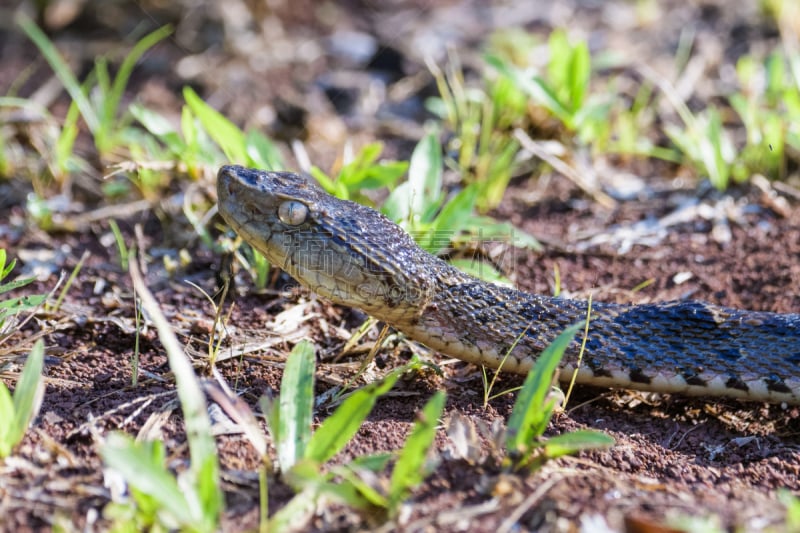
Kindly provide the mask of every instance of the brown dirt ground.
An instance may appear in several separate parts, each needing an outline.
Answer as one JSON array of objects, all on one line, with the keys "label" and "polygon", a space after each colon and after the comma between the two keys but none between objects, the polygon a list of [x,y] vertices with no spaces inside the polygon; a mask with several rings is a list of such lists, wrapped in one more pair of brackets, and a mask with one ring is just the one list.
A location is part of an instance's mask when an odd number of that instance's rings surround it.
[{"label": "brown dirt ground", "polygon": [[[581,388],[551,424],[548,435],[585,427],[602,430],[617,439],[613,448],[558,460],[533,473],[502,474],[484,437],[480,459],[456,458],[443,429],[435,442],[442,462],[404,508],[399,526],[403,530],[469,531],[523,530],[600,531],[605,521],[615,531],[647,531],[677,516],[712,517],[723,529],[756,530],[784,523],[785,511],[775,495],[782,487],[800,495],[800,408]],[[734,307],[781,312],[800,311],[800,200],[790,191],[773,197],[753,185],[718,196],[683,180],[653,179],[639,196],[612,209],[601,208],[562,176],[515,179],[495,217],[510,221],[546,242],[543,253],[511,249],[502,264],[522,290],[552,294],[556,268],[566,294],[606,301],[647,302],[690,297]],[[80,231],[46,234],[25,224],[21,197],[9,192],[0,215],[0,245],[21,258],[20,272],[33,266],[32,249],[52,253],[43,262],[69,272],[86,249],[90,254],[61,311],[29,325],[22,335],[48,329],[47,392],[38,420],[12,459],[0,468],[0,530],[48,530],[57,516],[81,528],[103,529],[98,513],[109,499],[96,444],[111,429],[136,434],[151,414],[164,410],[170,414],[159,431],[176,467],[186,458],[185,435],[166,358],[152,327],[141,336],[141,384],[131,388],[131,360],[135,338],[130,279],[120,268],[105,220],[92,223]],[[297,339],[310,338],[318,345],[318,394],[355,372],[359,358],[331,361],[365,316],[294,289],[289,279],[277,275],[268,291],[256,294],[244,273],[238,274],[228,345],[272,340],[271,348],[217,365],[225,379],[253,408],[262,394],[279,389],[282,362]],[[165,234],[164,218],[149,211],[119,220],[129,239],[137,222],[146,228],[137,243],[150,254],[148,282],[200,369],[213,314],[208,303],[185,279],[212,293],[216,289],[222,260],[183,236],[174,226]],[[457,414],[478,425],[507,418],[514,396],[505,395],[483,406],[480,373],[476,367],[422,351],[443,370],[404,379],[376,408],[337,462],[373,451],[399,449],[424,401],[438,388],[448,392],[445,422]],[[225,530],[253,530],[258,523],[257,455],[241,434],[217,437],[227,499]],[[622,254],[619,243],[591,239],[644,220],[662,218],[688,197],[713,207],[732,201],[737,213],[730,224],[695,216],[670,228],[649,245],[635,243]],[[309,524],[313,530],[365,530],[379,525],[338,506],[328,506]],[[396,340],[380,353],[371,372],[376,375],[409,359],[409,345]],[[156,76],[138,81],[144,92],[170,109],[174,79]],[[158,249],[172,251],[183,245],[192,252],[192,265],[172,276],[164,271]],[[315,26],[303,18],[305,2],[298,2],[282,19],[309,40]],[[231,83],[223,99],[234,116],[248,107],[238,96],[252,91],[252,85]],[[277,479],[270,484],[271,512],[291,498],[291,491]],[[278,332],[274,317],[301,305],[303,319]],[[54,272],[30,290],[47,291],[58,277]],[[498,391],[520,384],[519,377],[501,376]],[[286,85],[313,78],[313,73],[300,70]],[[280,91],[274,83],[267,94],[249,96],[266,102]],[[717,242],[718,230],[729,228],[730,241]],[[404,154],[405,145],[396,139],[390,148]],[[7,66],[4,78],[14,79],[17,67]],[[726,17],[720,15],[703,21],[723,25]],[[684,16],[665,24],[665,30],[680,24]],[[348,10],[356,27],[365,22]],[[309,146],[321,141],[310,134]],[[631,290],[650,279],[645,289]],[[174,61],[175,50],[163,54]],[[210,178],[201,184],[213,190]]]}]

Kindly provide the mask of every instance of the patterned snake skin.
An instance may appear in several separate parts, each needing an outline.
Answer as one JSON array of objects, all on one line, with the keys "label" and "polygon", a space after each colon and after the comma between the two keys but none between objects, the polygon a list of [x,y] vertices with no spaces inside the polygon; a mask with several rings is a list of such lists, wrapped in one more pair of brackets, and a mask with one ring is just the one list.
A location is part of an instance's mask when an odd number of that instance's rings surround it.
[{"label": "patterned snake skin", "polygon": [[[308,288],[338,303],[357,307],[436,350],[462,360],[497,368],[510,350],[501,370],[526,374],[539,354],[566,326],[586,320],[587,302],[525,293],[475,279],[422,250],[402,229],[371,208],[335,198],[294,173],[253,170],[237,166],[224,166],[218,173],[218,203],[220,213],[242,238]],[[722,396],[774,402],[800,403],[800,315],[738,310],[689,301],[636,305],[593,303],[585,354],[577,375],[577,383],[694,395]],[[576,365],[580,339],[576,339],[562,362],[562,378],[569,379]]]}]

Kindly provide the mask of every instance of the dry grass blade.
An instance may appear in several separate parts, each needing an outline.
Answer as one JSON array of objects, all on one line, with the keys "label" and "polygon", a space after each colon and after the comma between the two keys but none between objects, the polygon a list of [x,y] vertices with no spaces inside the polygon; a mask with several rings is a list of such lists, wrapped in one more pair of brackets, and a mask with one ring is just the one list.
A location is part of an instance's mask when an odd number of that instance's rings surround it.
[{"label": "dry grass blade", "polygon": [[[211,423],[203,390],[190,362],[171,327],[152,294],[147,287],[139,270],[138,263],[134,258],[130,262],[129,269],[135,290],[141,301],[142,307],[149,315],[156,327],[159,338],[166,350],[169,363],[175,377],[178,395],[182,408],[191,458],[188,485],[183,488],[188,510],[198,527],[211,529],[216,528],[219,514],[223,506],[223,496],[219,481],[219,470],[215,443],[212,433]],[[140,479],[151,484],[154,480]]]},{"label": "dry grass blade", "polygon": [[560,173],[572,181],[604,207],[611,209],[616,206],[616,201],[601,190],[595,185],[586,180],[576,169],[557,157],[549,151],[540,143],[531,138],[526,132],[517,128],[514,132],[514,136],[520,143],[523,148],[544,161]]},{"label": "dry grass blade", "polygon": [[207,407],[204,393],[194,372],[192,364],[184,354],[184,350],[154,297],[147,287],[139,271],[136,261],[130,261],[130,272],[135,290],[141,301],[142,307],[146,311],[156,327],[159,338],[165,349],[177,383],[178,393],[186,421],[186,428],[193,457],[197,453],[197,457],[206,457],[215,453],[215,447],[211,432],[211,425],[207,413]]}]

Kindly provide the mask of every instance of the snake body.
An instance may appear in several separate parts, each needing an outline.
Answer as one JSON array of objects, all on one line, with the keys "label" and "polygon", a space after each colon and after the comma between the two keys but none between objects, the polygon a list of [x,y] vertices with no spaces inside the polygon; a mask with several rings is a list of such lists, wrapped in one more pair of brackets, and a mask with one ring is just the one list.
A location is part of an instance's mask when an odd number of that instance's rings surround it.
[{"label": "snake body", "polygon": [[[420,248],[406,232],[377,211],[359,204],[335,198],[297,174],[224,166],[218,173],[218,208],[223,217],[242,238],[302,284],[337,303],[357,307],[433,349],[462,360],[517,373],[527,373],[543,349],[571,324],[586,321],[588,302],[526,293],[473,278]],[[719,396],[800,404],[800,314],[782,314],[732,309],[695,301],[683,301],[636,305],[593,303],[584,355],[577,372],[577,383],[692,395]],[[576,367],[581,339],[576,337],[562,361],[562,378],[569,379]]]}]

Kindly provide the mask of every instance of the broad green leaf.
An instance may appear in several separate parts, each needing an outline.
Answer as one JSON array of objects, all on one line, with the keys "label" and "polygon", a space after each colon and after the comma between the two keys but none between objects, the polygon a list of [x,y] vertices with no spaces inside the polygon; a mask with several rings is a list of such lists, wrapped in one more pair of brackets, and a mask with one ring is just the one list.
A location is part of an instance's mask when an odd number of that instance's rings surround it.
[{"label": "broad green leaf", "polygon": [[389,391],[400,376],[399,371],[393,371],[380,382],[371,384],[352,393],[336,410],[331,416],[327,418],[312,436],[306,448],[305,458],[321,463],[325,463],[342,449],[358,430],[363,422],[369,414],[378,398]]},{"label": "broad green leaf", "polygon": [[282,157],[276,145],[268,138],[260,132],[256,130],[252,130],[247,133],[245,138],[246,150],[248,157],[248,164],[259,168],[271,170],[277,170],[283,167]]},{"label": "broad green leaf", "polygon": [[537,251],[542,251],[542,246],[534,236],[516,227],[508,221],[499,222],[490,217],[479,217],[470,218],[468,229],[474,233],[482,240],[497,241],[506,242],[515,247],[520,248],[526,248]]},{"label": "broad green leaf", "polygon": [[411,216],[418,216],[425,211],[430,204],[439,204],[442,193],[442,185],[443,165],[441,147],[435,134],[430,132],[418,143],[413,152],[410,160],[408,180],[410,190],[408,199]]},{"label": "broad green leaf", "polygon": [[174,516],[178,522],[184,525],[194,524],[195,520],[186,498],[176,479],[163,463],[163,452],[159,449],[164,446],[159,442],[136,442],[126,434],[115,432],[109,434],[101,450],[101,455],[108,466],[122,475],[128,484],[159,501],[163,509]]},{"label": "broad green leaf", "polygon": [[310,173],[325,191],[334,196],[341,199],[349,200],[350,198],[349,192],[346,186],[340,182],[332,179],[324,172],[319,168],[315,166],[311,166]]},{"label": "broad green leaf", "polygon": [[276,446],[280,465],[283,471],[288,470],[297,460],[305,455],[305,451],[311,436],[311,428],[313,411],[314,393],[315,353],[312,342],[304,340],[296,345],[287,359],[281,385],[279,401],[280,418],[279,416]]},{"label": "broad green leaf", "polygon": [[786,526],[791,530],[800,530],[800,498],[794,494],[789,489],[783,488],[778,490],[778,499],[786,508]]},{"label": "broad green leaf", "polygon": [[224,152],[228,160],[234,163],[245,164],[248,160],[247,146],[245,134],[239,128],[223,115],[211,107],[200,98],[192,88],[184,87],[183,94],[185,100],[208,134]]},{"label": "broad green leaf", "polygon": [[180,154],[182,150],[186,147],[186,143],[168,121],[160,114],[146,108],[138,103],[135,103],[130,106],[129,110],[134,118],[140,122],[145,129],[162,141],[173,154]]},{"label": "broad green leaf", "polygon": [[425,247],[430,252],[435,254],[443,249],[441,235],[449,235],[451,239],[461,233],[466,227],[467,223],[473,215],[474,208],[478,193],[478,184],[473,183],[463,189],[450,200],[443,208],[432,224],[432,230],[437,236],[436,242],[432,243]]},{"label": "broad green leaf", "polygon": [[583,107],[585,100],[585,96],[588,89],[591,71],[590,56],[588,46],[585,40],[582,40],[572,48],[570,56],[570,61],[568,69],[569,75],[568,79],[570,100],[567,104],[573,113]]},{"label": "broad green leaf", "polygon": [[548,51],[547,78],[553,88],[555,93],[562,104],[567,104],[570,74],[569,71],[572,49],[565,31],[561,30],[555,30],[550,35],[548,41]]},{"label": "broad green leaf", "polygon": [[137,102],[130,105],[129,110],[135,119],[139,121],[149,132],[158,137],[162,138],[166,136],[173,135],[179,138],[178,133],[169,121],[161,114],[147,108]]},{"label": "broad green leaf", "polygon": [[337,179],[349,189],[347,190],[352,190],[356,187],[363,187],[362,183],[367,176],[370,168],[373,166],[383,150],[383,144],[380,142],[374,142],[364,146],[353,161],[343,166]]},{"label": "broad green leaf", "polygon": [[407,228],[408,223],[411,218],[411,212],[410,208],[411,200],[411,186],[407,180],[397,186],[389,195],[381,206],[381,212],[391,220]]},{"label": "broad green leaf", "polygon": [[497,271],[491,263],[477,259],[451,259],[448,262],[460,270],[476,278],[493,283],[504,285],[508,287],[513,287],[514,285],[510,280]]},{"label": "broad green leaf", "polygon": [[[786,70],[783,56],[779,51],[774,51],[768,58],[766,64],[766,92],[768,97],[773,100],[778,99],[785,89],[786,81]],[[743,83],[750,80],[758,79],[756,75],[751,78],[743,78],[740,73],[740,81]],[[737,62],[737,73],[739,70],[739,65]],[[800,83],[797,87],[800,88]]]},{"label": "broad green leaf", "polygon": [[382,187],[393,187],[398,180],[408,171],[409,165],[406,161],[387,161],[373,165],[368,171],[366,176],[359,184],[360,188],[365,189],[376,189]]},{"label": "broad green leaf", "polygon": [[437,391],[424,407],[401,451],[392,473],[390,484],[390,505],[393,509],[409,494],[410,490],[422,482],[428,474],[425,467],[427,453],[434,439],[441,414],[444,408],[446,395],[443,391]]}]

